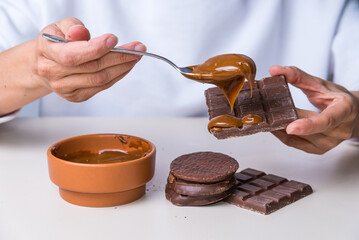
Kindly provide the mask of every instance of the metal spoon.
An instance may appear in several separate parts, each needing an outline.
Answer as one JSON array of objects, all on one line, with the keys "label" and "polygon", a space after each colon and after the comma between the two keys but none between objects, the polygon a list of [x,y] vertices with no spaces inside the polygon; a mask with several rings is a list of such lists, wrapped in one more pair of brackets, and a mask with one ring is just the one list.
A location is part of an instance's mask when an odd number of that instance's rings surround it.
[{"label": "metal spoon", "polygon": [[[195,75],[190,73],[194,70],[193,69],[186,67],[179,67],[171,61],[166,58],[163,57],[152,53],[138,51],[134,50],[130,50],[121,48],[112,48],[111,51],[114,52],[127,53],[153,57],[164,61],[171,65],[173,67],[179,72],[182,74],[187,75]],[[59,43],[67,43],[68,41],[60,37],[52,35],[45,33],[43,33],[42,36],[43,37],[51,41]]]}]

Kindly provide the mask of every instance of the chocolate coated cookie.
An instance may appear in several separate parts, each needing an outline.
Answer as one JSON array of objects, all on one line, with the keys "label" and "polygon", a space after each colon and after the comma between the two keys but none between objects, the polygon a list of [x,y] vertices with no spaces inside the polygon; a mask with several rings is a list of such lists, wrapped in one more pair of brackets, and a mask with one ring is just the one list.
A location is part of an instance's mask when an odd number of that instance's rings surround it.
[{"label": "chocolate coated cookie", "polygon": [[227,155],[221,153],[211,152],[196,152],[184,155],[183,155],[173,160],[170,166],[170,173],[177,178],[180,179],[191,182],[200,183],[212,183],[222,181],[231,177],[235,173],[239,166],[237,161],[233,158]]},{"label": "chocolate coated cookie", "polygon": [[236,183],[236,181],[234,177],[232,177],[232,178],[215,183],[206,184],[200,183],[187,182],[187,181],[173,179],[172,181],[168,181],[167,185],[177,193],[179,194],[193,196],[204,196],[220,194],[221,193],[228,190],[233,187]]},{"label": "chocolate coated cookie", "polygon": [[179,194],[174,191],[169,185],[166,185],[165,193],[166,195],[166,199],[173,203],[174,205],[181,206],[199,206],[211,204],[219,201],[229,196],[233,191],[235,187],[232,188],[224,192],[217,194],[213,195],[201,196],[191,196]]}]

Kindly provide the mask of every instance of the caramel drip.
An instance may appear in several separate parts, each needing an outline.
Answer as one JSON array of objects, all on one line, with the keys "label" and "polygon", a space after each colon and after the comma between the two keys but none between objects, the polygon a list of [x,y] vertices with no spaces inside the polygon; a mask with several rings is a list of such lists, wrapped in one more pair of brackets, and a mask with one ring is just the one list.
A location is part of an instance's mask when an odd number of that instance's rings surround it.
[{"label": "caramel drip", "polygon": [[258,115],[254,114],[250,114],[243,117],[244,118],[240,118],[230,115],[221,115],[211,119],[211,120],[208,124],[208,131],[211,132],[222,131],[223,128],[228,128],[233,127],[238,128],[242,128],[244,124],[254,124],[259,123],[263,121],[263,118]]},{"label": "caramel drip", "polygon": [[255,64],[253,60],[247,56],[239,54],[226,54],[213,57],[209,59],[202,64],[187,67],[193,69],[192,73],[184,74],[183,75],[188,78],[203,83],[208,83],[213,84],[219,87],[227,99],[230,105],[232,112],[234,103],[239,93],[243,86],[245,79],[249,82],[252,94],[253,87],[255,80],[256,68]]}]

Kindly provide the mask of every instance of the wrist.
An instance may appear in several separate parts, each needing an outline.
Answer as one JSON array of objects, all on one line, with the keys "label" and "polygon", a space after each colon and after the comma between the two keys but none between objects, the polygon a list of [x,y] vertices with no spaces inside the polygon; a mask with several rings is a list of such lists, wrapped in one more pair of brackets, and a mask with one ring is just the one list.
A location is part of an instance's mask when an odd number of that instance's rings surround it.
[{"label": "wrist", "polygon": [[32,49],[26,57],[23,63],[27,66],[28,66],[25,70],[28,74],[28,78],[22,84],[23,87],[30,90],[37,90],[39,93],[40,91],[46,94],[43,95],[45,95],[51,92],[51,90],[47,83],[46,79],[42,76],[40,75],[39,70],[39,61],[42,56],[38,53],[38,39],[34,39],[32,40],[27,42],[23,44],[24,49],[25,48]]},{"label": "wrist", "polygon": [[0,53],[0,115],[4,115],[19,109],[25,105],[37,99],[50,93],[51,91],[33,70],[36,63],[36,39],[24,43]]}]

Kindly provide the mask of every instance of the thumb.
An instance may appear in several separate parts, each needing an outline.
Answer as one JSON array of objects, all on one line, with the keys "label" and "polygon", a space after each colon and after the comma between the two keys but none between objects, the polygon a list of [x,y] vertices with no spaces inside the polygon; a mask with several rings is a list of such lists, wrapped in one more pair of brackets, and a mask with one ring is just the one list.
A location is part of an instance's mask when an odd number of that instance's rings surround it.
[{"label": "thumb", "polygon": [[[316,129],[318,133],[324,129],[319,129],[319,131],[318,132],[318,127],[322,128],[323,124],[319,123],[318,119],[319,113],[312,111],[297,108],[296,110],[298,115],[299,119],[296,120],[290,123],[286,128],[286,130],[287,134],[306,135],[313,134]],[[325,127],[327,125],[325,124],[324,124]]]},{"label": "thumb", "polygon": [[299,117],[300,118],[292,122],[287,126],[286,131],[288,134],[303,135],[308,135],[325,132],[330,129],[334,128],[344,121],[348,114],[348,110],[339,103],[333,102],[326,108],[320,113],[312,111],[300,109],[296,109]]},{"label": "thumb", "polygon": [[84,41],[90,40],[90,33],[89,31],[80,20],[76,18],[71,17],[61,20],[60,22],[56,23],[57,26],[63,34],[63,36],[66,40],[71,41]]}]

